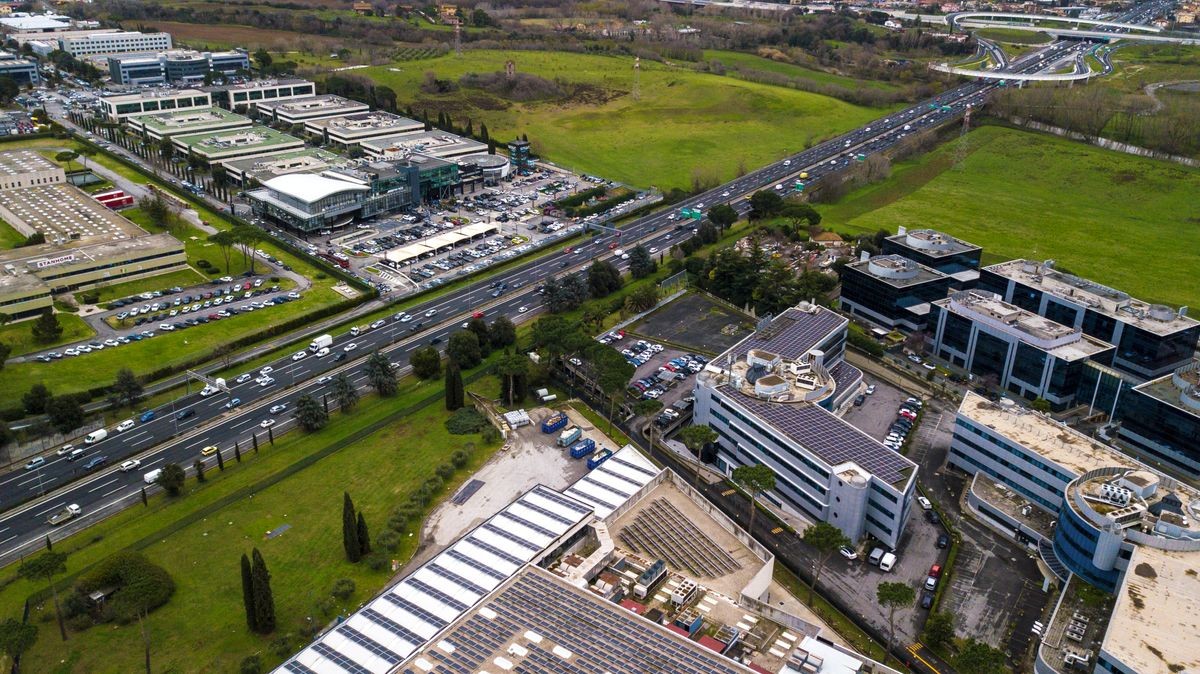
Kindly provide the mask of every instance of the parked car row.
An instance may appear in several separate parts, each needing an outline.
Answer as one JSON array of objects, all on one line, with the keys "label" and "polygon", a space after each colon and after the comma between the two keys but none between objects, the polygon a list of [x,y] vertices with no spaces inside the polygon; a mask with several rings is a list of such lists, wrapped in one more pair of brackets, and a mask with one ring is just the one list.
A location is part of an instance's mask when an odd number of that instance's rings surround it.
[{"label": "parked car row", "polygon": [[883,444],[893,450],[899,452],[912,428],[915,423],[918,414],[923,405],[919,399],[911,397],[899,405],[896,419],[891,426]]}]

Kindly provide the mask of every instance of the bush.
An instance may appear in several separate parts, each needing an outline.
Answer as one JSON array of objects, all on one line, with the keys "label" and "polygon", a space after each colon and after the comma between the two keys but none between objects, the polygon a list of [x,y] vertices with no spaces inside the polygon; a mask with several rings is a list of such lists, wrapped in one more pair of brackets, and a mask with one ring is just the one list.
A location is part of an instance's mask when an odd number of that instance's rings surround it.
[{"label": "bush", "polygon": [[401,538],[398,532],[391,529],[386,529],[375,536],[374,547],[389,552],[395,552],[399,547],[401,543]]},{"label": "bush", "polygon": [[407,527],[410,518],[405,514],[399,511],[397,511],[390,516],[387,522],[388,529],[384,532],[386,534],[387,532],[400,533],[405,531]]},{"label": "bush", "polygon": [[271,276],[269,279],[271,283],[279,283],[282,279],[278,276]]},{"label": "bush", "polygon": [[464,451],[460,449],[453,452],[450,458],[451,462],[455,468],[462,468],[469,460],[469,455]]},{"label": "bush", "polygon": [[239,670],[240,674],[261,674],[262,670],[262,663],[260,657],[257,655],[251,655],[243,659],[239,666]]},{"label": "bush", "polygon": [[344,600],[350,597],[354,592],[356,588],[355,582],[351,579],[343,578],[335,581],[331,593],[332,596],[340,600]]},{"label": "bush", "polygon": [[435,476],[428,478],[422,485],[421,490],[428,490],[432,495],[436,495],[442,490],[445,485],[444,480],[435,475]]},{"label": "bush", "polygon": [[315,603],[314,607],[321,616],[327,618],[331,616],[336,609],[336,603],[332,597],[323,597]]},{"label": "bush", "polygon": [[484,427],[482,434],[483,441],[489,444],[493,444],[499,442],[501,438],[499,430],[489,424]]},{"label": "bush", "polygon": [[372,552],[364,557],[363,560],[365,563],[372,571],[381,572],[387,569],[389,565],[387,557],[377,552]]},{"label": "bush", "polygon": [[212,263],[205,259],[199,259],[196,261],[196,265],[203,270],[209,270],[213,268]]},{"label": "bush", "polygon": [[484,429],[488,424],[485,418],[478,412],[474,409],[469,407],[465,407],[456,411],[445,423],[446,428],[451,434],[458,435],[465,435],[478,433]]},{"label": "bush", "polygon": [[269,650],[276,656],[282,659],[291,655],[293,651],[290,634],[284,634],[272,640],[269,646]]},{"label": "bush", "polygon": [[448,480],[455,472],[455,467],[447,462],[438,466],[436,470],[437,476],[444,480]]},{"label": "bush", "polygon": [[115,591],[105,604],[106,612],[102,615],[102,619],[111,619],[123,624],[134,621],[142,610],[150,612],[168,602],[175,589],[175,584],[165,569],[152,563],[138,552],[120,552],[101,562],[93,571],[82,577],[75,585],[75,593],[85,597],[98,589],[116,587]]}]

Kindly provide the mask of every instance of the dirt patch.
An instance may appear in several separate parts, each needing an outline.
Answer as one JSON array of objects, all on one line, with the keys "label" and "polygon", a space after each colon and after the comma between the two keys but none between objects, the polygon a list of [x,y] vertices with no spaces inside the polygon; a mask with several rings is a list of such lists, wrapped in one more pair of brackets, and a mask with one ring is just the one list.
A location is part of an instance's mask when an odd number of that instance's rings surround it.
[{"label": "dirt patch", "polygon": [[1136,609],[1140,610],[1144,608],[1145,604],[1139,592],[1136,588],[1132,586],[1128,588],[1127,592],[1131,602]]},{"label": "dirt patch", "polygon": [[1134,571],[1137,576],[1150,579],[1153,579],[1157,577],[1157,573],[1149,564],[1142,562],[1135,567]]},{"label": "dirt patch", "polygon": [[275,51],[285,51],[293,49],[299,44],[307,45],[316,50],[331,51],[344,46],[344,40],[294,32],[225,24],[211,25],[164,21],[153,21],[147,26],[151,29],[172,33],[176,40],[195,46],[206,44],[242,46],[252,50],[260,46]]},{"label": "dirt patch", "polygon": [[1114,173],[1111,177],[1111,181],[1115,184],[1124,184],[1134,182],[1137,178],[1136,174],[1126,171]]}]

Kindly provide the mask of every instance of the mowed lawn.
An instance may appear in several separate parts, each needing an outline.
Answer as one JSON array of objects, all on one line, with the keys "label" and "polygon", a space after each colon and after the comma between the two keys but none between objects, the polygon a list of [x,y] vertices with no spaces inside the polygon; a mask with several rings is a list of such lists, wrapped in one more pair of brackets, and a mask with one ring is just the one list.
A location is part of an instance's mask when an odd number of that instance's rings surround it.
[{"label": "mowed lawn", "polygon": [[[456,474],[439,498],[449,495],[463,479],[481,465],[495,450],[476,435],[450,436],[443,424],[447,414],[439,401],[242,500],[237,501],[141,550],[149,559],[167,569],[178,587],[171,601],[148,617],[154,670],[187,673],[236,672],[242,658],[258,652],[268,669],[282,660],[270,651],[274,639],[290,634],[289,655],[307,641],[298,634],[309,616],[322,625],[337,614],[346,615],[380,590],[392,573],[346,562],[341,541],[342,492],[348,491],[365,517],[373,538],[385,529],[388,516],[458,448],[469,451],[473,460]],[[329,427],[313,435],[289,434],[273,448],[265,445],[258,457],[245,448],[246,461],[240,466],[228,458],[224,474],[210,467],[210,483],[172,503],[156,496],[149,509],[134,508],[94,527],[82,536],[55,546],[68,551],[79,545],[88,546],[68,558],[71,572],[90,565],[177,520],[200,505],[250,485],[440,387],[440,382],[421,384],[408,379],[398,399],[367,399],[347,419],[335,412]],[[38,641],[23,663],[23,671],[51,673],[120,673],[140,671],[143,657],[138,624],[116,627],[104,624],[72,635],[65,645],[59,638],[52,617],[53,607],[49,601],[31,617],[40,627]],[[257,636],[247,630],[242,604],[238,558],[256,547],[261,551],[271,573],[278,628],[273,635]],[[358,589],[347,601],[336,601],[333,614],[321,615],[315,607],[340,577],[354,580]],[[0,592],[2,616],[19,616],[23,600],[35,586],[20,580]],[[403,564],[415,551],[419,536],[408,537],[390,558]],[[292,528],[268,541],[265,532],[287,524]],[[197,484],[189,477],[189,490]]]},{"label": "mowed lawn", "polygon": [[9,357],[14,358],[21,355],[89,338],[95,335],[95,330],[76,314],[60,311],[57,315],[62,329],[59,339],[47,344],[35,341],[32,334],[32,328],[36,319],[24,320],[7,324],[0,328],[0,342],[8,345],[11,349]]},{"label": "mowed lawn", "polygon": [[894,233],[899,226],[936,228],[984,247],[985,262],[1022,257],[1037,260],[1054,259],[1063,268],[1149,301],[1196,307],[1200,301],[1200,283],[1196,277],[1200,259],[1200,169],[1140,158],[1042,134],[986,125],[966,135],[967,155],[959,167],[953,165],[959,139],[917,159],[897,166],[889,180],[854,192],[836,204],[819,207],[826,226],[842,231],[869,232],[884,229]]},{"label": "mowed lawn", "polygon": [[[564,53],[470,50],[462,55],[404,62],[352,71],[395,89],[401,109],[411,104],[418,116],[425,106],[434,120],[439,110],[447,111],[460,126],[470,117],[476,127],[485,122],[492,137],[504,140],[526,133],[543,156],[558,165],[643,187],[689,187],[696,168],[725,180],[733,177],[740,161],[750,170],[885,114],[886,110],[856,106],[828,97],[689,70],[691,64],[673,66],[642,60],[638,100],[633,97],[634,71],[632,58]],[[426,72],[434,72],[439,79],[458,81],[462,74],[502,72],[507,60],[513,60],[518,71],[565,83],[589,85],[566,101],[511,103],[480,90],[460,88],[450,93],[429,95],[419,89]]]}]

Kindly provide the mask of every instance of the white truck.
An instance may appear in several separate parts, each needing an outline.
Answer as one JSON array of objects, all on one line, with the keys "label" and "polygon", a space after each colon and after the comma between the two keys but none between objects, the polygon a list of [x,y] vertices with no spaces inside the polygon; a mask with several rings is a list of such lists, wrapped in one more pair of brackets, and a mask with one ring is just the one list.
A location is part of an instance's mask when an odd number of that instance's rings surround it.
[{"label": "white truck", "polygon": [[309,345],[309,351],[315,353],[324,348],[327,348],[331,346],[333,341],[332,336],[328,334],[324,334],[315,338]]},{"label": "white truck", "polygon": [[84,442],[87,445],[94,444],[103,440],[108,436],[108,430],[101,428],[90,433],[85,437]]},{"label": "white truck", "polygon": [[50,516],[47,521],[52,526],[57,526],[74,518],[81,514],[81,509],[79,505],[75,504],[70,504]]},{"label": "white truck", "polygon": [[164,471],[160,467],[159,469],[155,469],[144,474],[143,479],[145,484],[150,485],[155,484]]}]

